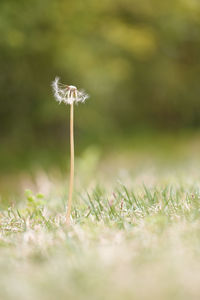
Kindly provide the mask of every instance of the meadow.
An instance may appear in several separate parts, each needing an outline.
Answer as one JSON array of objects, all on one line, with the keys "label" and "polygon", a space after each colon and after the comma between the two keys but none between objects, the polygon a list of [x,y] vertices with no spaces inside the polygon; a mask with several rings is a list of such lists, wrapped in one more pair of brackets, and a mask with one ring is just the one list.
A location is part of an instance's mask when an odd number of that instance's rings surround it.
[{"label": "meadow", "polygon": [[[65,0],[0,0],[0,7],[0,122],[0,300],[67,300],[122,300],[200,300],[200,294],[200,87],[199,83],[200,65],[200,0],[151,0],[147,1],[135,0],[79,0],[75,1]],[[72,135],[75,141],[75,179],[73,182],[73,140]],[[66,204],[72,201],[72,209],[66,218]],[[71,106],[87,99],[86,93],[89,97],[85,104]],[[58,76],[64,85],[59,85]]]},{"label": "meadow", "polygon": [[18,192],[12,189],[9,195],[1,195],[0,226],[0,300],[63,299],[171,299],[199,299],[200,291],[200,161],[199,153],[200,147],[199,133],[185,136],[151,137],[145,141],[140,136],[128,147],[128,141],[124,141],[123,147],[113,143],[104,156],[99,149],[91,146],[76,159],[75,188],[72,211],[71,226],[65,226],[65,206],[67,199],[68,177],[58,170],[39,170],[33,175],[24,174],[18,182],[20,188]]}]

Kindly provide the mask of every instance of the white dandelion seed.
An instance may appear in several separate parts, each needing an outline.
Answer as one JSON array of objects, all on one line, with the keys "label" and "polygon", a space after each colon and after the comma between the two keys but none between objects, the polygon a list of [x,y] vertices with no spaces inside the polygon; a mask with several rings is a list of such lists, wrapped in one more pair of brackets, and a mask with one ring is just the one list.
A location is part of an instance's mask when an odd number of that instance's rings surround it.
[{"label": "white dandelion seed", "polygon": [[54,91],[54,95],[56,99],[59,103],[64,102],[65,104],[69,104],[81,102],[86,102],[84,101],[90,97],[82,90],[79,91],[76,86],[70,85],[65,85],[60,83],[59,81],[59,77],[56,77],[52,84],[52,86]]}]

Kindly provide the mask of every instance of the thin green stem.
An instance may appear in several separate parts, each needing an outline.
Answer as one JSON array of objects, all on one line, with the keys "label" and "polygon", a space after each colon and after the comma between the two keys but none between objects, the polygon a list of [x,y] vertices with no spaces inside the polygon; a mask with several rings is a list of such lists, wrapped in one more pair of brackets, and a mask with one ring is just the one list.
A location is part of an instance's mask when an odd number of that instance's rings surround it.
[{"label": "thin green stem", "polygon": [[73,102],[70,106],[70,173],[69,188],[68,205],[67,209],[66,222],[68,226],[70,223],[70,218],[72,203],[73,188],[74,182],[74,109]]}]

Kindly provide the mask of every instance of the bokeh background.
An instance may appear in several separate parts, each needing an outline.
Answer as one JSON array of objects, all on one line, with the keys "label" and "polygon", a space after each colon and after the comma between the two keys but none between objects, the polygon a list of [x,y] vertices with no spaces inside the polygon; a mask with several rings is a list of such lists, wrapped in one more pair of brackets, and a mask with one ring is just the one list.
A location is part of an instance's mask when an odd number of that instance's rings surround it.
[{"label": "bokeh background", "polygon": [[20,170],[29,170],[36,165],[45,168],[55,165],[65,169],[65,162],[68,149],[69,108],[64,105],[58,105],[53,97],[51,83],[57,75],[61,77],[62,82],[83,88],[91,95],[86,104],[77,106],[75,112],[76,155],[78,156],[90,146],[103,150],[106,145],[125,145],[133,143],[138,136],[142,136],[149,146],[152,141],[150,137],[155,133],[163,138],[173,136],[176,143],[176,136],[185,133],[197,132],[200,126],[200,75],[200,0],[170,0],[166,1],[156,0],[78,0],[74,1],[60,0],[0,0],[0,122],[0,156],[1,174],[10,174]]}]

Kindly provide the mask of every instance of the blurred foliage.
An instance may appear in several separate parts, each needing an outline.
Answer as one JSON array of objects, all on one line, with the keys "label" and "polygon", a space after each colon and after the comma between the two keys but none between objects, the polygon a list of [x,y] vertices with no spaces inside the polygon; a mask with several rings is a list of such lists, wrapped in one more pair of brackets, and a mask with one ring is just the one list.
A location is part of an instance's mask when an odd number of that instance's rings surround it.
[{"label": "blurred foliage", "polygon": [[15,148],[15,156],[19,155],[23,149],[24,158],[37,149],[45,149],[44,158],[48,151],[55,151],[66,144],[68,121],[68,109],[63,105],[57,105],[53,98],[50,84],[56,75],[61,76],[63,82],[84,88],[92,98],[84,105],[80,105],[76,110],[76,134],[79,138],[80,143],[98,142],[102,137],[131,131],[135,128],[145,127],[164,129],[197,128],[200,124],[200,104],[199,100],[200,88],[199,82],[200,66],[200,0],[170,0],[166,1],[154,0],[79,0],[75,1],[57,0],[17,0],[0,0],[0,63],[1,67],[0,80],[1,97],[0,95],[1,143],[5,145],[1,150],[7,154]]}]

